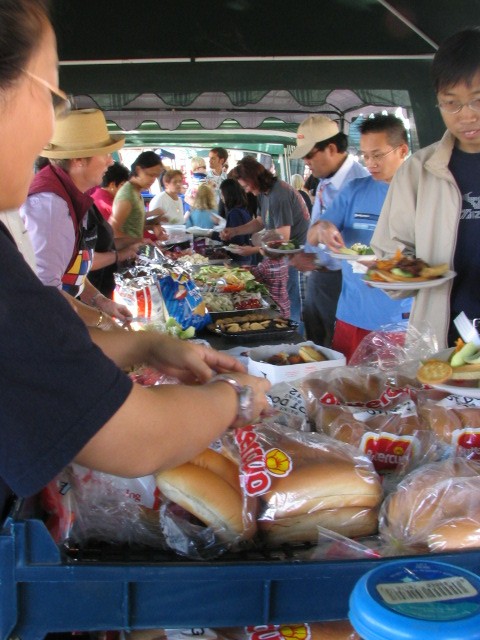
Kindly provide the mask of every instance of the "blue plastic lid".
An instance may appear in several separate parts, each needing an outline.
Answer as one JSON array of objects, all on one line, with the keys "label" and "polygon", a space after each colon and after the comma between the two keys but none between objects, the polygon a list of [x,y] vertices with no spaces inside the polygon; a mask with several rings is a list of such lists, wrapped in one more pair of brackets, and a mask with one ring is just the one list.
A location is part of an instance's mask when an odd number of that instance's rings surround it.
[{"label": "blue plastic lid", "polygon": [[351,595],[349,617],[355,630],[363,640],[424,640],[430,636],[436,640],[480,640],[480,579],[474,573],[450,564],[433,561],[398,560],[384,563],[364,575],[357,583]]}]

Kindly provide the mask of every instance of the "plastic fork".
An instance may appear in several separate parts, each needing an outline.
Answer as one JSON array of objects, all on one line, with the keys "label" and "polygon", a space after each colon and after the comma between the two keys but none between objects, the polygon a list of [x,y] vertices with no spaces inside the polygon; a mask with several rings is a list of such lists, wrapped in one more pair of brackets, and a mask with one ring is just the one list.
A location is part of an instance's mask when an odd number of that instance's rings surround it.
[{"label": "plastic fork", "polygon": [[471,321],[470,321],[463,311],[454,319],[454,323],[462,339],[466,342],[473,342],[476,346],[480,346],[480,336],[477,330]]}]

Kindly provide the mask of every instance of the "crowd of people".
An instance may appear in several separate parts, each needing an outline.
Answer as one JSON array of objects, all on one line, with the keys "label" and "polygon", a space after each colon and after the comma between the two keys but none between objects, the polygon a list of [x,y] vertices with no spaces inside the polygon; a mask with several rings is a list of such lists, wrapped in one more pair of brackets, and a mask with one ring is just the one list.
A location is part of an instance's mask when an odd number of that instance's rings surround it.
[{"label": "crowd of people", "polygon": [[[121,150],[125,137],[109,133],[102,111],[95,109],[69,111],[69,100],[58,86],[56,40],[43,0],[5,0],[2,4],[0,26],[0,132],[4,152],[0,157],[0,212],[19,209],[34,249],[27,265],[6,225],[0,220],[1,344],[3,379],[0,391],[4,454],[0,466],[0,511],[14,492],[25,497],[38,491],[71,461],[121,476],[140,476],[180,464],[206,448],[225,428],[246,425],[268,409],[268,381],[248,375],[235,358],[154,332],[125,332],[113,319],[128,322],[131,313],[112,299],[114,271],[143,244],[165,239],[164,224],[200,226],[213,237],[237,245],[238,259],[269,287],[283,314],[299,322],[299,332],[319,345],[332,346],[350,358],[364,337],[392,323],[421,327],[426,320],[434,327],[440,346],[452,345],[457,337],[452,318],[462,310],[472,319],[480,317],[480,300],[474,285],[480,272],[478,254],[480,139],[480,28],[469,28],[451,37],[438,49],[433,62],[434,89],[447,131],[441,141],[409,157],[409,140],[402,120],[382,113],[364,119],[360,128],[361,164],[348,151],[348,139],[336,122],[322,115],[311,115],[299,125],[297,147],[291,157],[303,160],[310,173],[308,182],[297,173],[288,184],[249,154],[228,169],[228,151],[219,146],[210,150],[208,158],[193,158],[191,183],[185,195],[183,172],[165,167],[155,151],[142,151],[129,168],[113,162],[111,153]],[[391,256],[399,249],[433,264],[447,262],[457,273],[455,280],[433,288],[386,294],[366,287],[350,264],[333,259],[329,253],[356,242],[370,244],[378,256]],[[181,383],[148,390],[133,384],[123,368],[144,362],[180,379]],[[268,253],[261,240],[270,236],[305,247],[290,258]],[[146,210],[143,194],[157,181],[162,190]],[[15,149],[16,163],[9,158]],[[35,161],[39,170],[32,176]]]}]

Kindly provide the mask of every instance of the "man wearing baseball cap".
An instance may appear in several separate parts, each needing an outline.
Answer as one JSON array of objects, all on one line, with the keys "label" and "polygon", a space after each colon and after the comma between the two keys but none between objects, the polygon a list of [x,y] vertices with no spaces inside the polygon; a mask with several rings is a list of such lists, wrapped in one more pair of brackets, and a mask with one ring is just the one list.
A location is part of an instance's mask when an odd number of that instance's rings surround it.
[{"label": "man wearing baseball cap", "polygon": [[[336,122],[323,115],[311,115],[300,124],[297,133],[297,147],[291,156],[292,160],[302,158],[311,170],[313,175],[319,179],[312,211],[310,226],[319,221],[325,211],[343,187],[352,179],[368,176],[368,171],[347,152],[348,138],[339,128]],[[303,311],[303,317],[307,338],[317,344],[329,347],[332,340],[335,322],[336,310],[342,284],[341,263],[331,257],[322,249],[306,243],[304,252],[294,255],[290,260],[291,264],[301,271],[310,272],[308,276]]]}]

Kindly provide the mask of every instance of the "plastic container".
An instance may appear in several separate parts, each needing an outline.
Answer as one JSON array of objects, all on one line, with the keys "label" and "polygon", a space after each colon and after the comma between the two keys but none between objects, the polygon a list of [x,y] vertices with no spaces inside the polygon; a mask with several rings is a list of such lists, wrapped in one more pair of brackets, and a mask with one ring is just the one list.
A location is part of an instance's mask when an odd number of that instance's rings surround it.
[{"label": "plastic container", "polygon": [[365,574],[357,583],[351,595],[349,617],[355,630],[363,640],[424,640],[431,637],[437,640],[480,640],[480,578],[474,573],[454,565],[431,560],[400,560],[386,562]]}]

